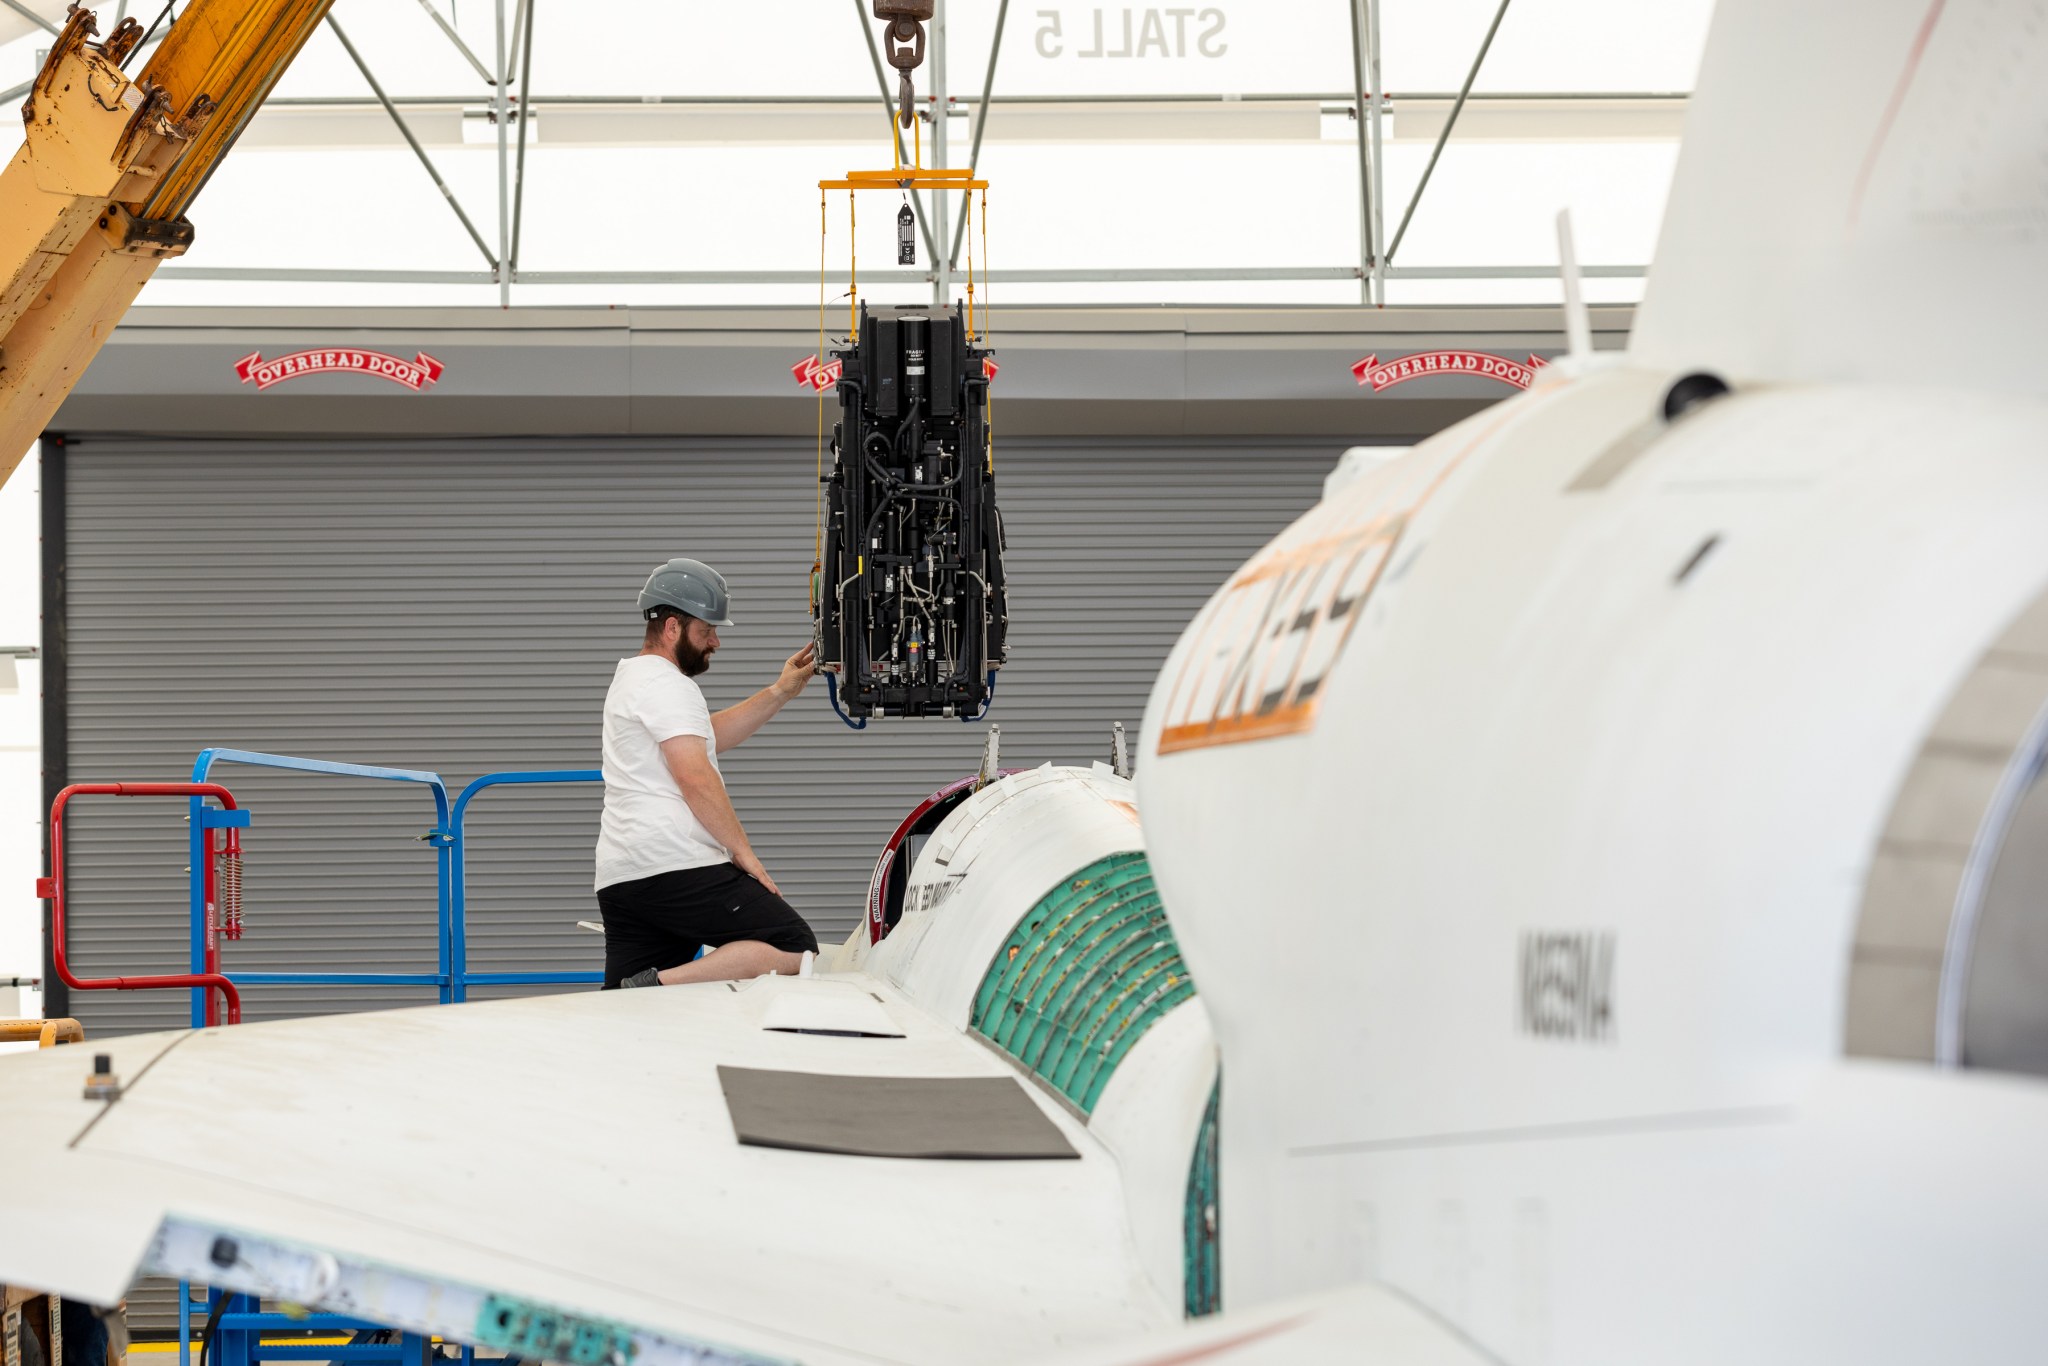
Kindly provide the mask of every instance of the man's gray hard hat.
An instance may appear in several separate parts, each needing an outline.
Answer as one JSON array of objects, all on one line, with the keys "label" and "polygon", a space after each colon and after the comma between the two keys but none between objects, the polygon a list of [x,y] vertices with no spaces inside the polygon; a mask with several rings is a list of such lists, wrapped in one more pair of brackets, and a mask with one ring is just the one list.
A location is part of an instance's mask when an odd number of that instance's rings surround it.
[{"label": "man's gray hard hat", "polygon": [[687,558],[674,558],[652,572],[639,596],[639,608],[644,618],[660,607],[671,607],[718,628],[733,625],[729,617],[730,600],[727,584],[722,575],[701,561]]}]

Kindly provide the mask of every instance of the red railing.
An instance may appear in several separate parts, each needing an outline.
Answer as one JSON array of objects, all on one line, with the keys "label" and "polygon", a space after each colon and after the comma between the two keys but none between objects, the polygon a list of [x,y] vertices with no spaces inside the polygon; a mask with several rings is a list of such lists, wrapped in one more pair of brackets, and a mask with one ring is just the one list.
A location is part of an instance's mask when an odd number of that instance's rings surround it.
[{"label": "red railing", "polygon": [[82,979],[70,972],[66,954],[64,882],[63,815],[70,800],[75,796],[215,797],[227,811],[238,809],[230,790],[215,783],[106,783],[69,785],[60,791],[53,802],[49,827],[52,876],[37,879],[36,895],[51,902],[51,956],[56,975],[73,990],[132,990],[214,988],[225,998],[227,1024],[240,1022],[240,996],[233,982],[220,973],[214,926],[206,927],[206,973]]}]

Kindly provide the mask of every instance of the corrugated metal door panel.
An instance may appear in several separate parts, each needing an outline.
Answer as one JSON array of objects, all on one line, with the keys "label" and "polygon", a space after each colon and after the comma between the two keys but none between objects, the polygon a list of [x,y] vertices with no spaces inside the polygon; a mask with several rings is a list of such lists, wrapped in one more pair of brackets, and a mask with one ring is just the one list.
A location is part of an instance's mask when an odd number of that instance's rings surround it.
[{"label": "corrugated metal door panel", "polygon": [[[705,685],[715,707],[762,687],[807,636],[806,595],[815,526],[816,450],[787,440],[391,441],[158,441],[86,437],[70,445],[69,565],[72,780],[183,777],[200,748],[215,745],[439,770],[454,787],[487,770],[595,766],[599,707],[615,661],[638,646],[633,597],[650,566],[682,552],[715,562],[733,582],[736,621]],[[1102,757],[1112,719],[1135,731],[1151,680],[1180,629],[1226,574],[1313,500],[1338,451],[1333,445],[1067,440],[1001,443],[997,455],[1011,554],[1014,663],[1001,674],[996,711],[1010,765]],[[225,948],[231,969],[432,972],[436,957],[431,801],[419,788],[224,767],[220,775],[256,814],[245,844],[248,938]],[[880,841],[918,798],[976,765],[984,729],[948,723],[879,723],[856,735],[830,715],[821,683],[724,765],[736,803],[771,873],[828,941],[850,930]],[[597,967],[602,942],[573,924],[596,913],[589,885],[596,788],[500,788],[477,799],[470,862],[470,967],[487,972]],[[72,831],[73,959],[85,974],[180,970],[186,957],[184,810],[178,802],[106,801],[80,806]],[[332,987],[252,989],[249,1019],[430,1001],[431,990]],[[183,1023],[183,995],[79,993],[75,1007],[96,1036]]]},{"label": "corrugated metal door panel", "polygon": [[[806,580],[814,533],[815,449],[780,441],[213,442],[78,439],[70,447],[71,780],[185,777],[199,748],[216,745],[439,770],[454,788],[486,770],[595,766],[599,707],[616,659],[638,647],[632,597],[651,565],[680,552],[710,559],[732,580],[737,620],[705,685],[715,707],[762,687],[807,635]],[[1335,446],[1075,441],[1003,444],[997,451],[1013,578],[1012,665],[1001,674],[996,711],[1010,765],[1104,757],[1112,719],[1135,732],[1152,679],[1179,631],[1226,574],[1315,499]],[[224,767],[219,774],[256,815],[245,845],[249,937],[224,949],[231,969],[432,972],[436,961],[431,802],[422,789]],[[984,729],[947,723],[879,723],[856,735],[836,722],[820,683],[724,765],[737,806],[771,873],[827,941],[852,928],[876,851],[900,816],[932,789],[975,767]],[[469,966],[483,972],[597,968],[602,940],[573,923],[596,915],[589,887],[596,787],[494,789],[471,808]],[[72,823],[73,961],[87,975],[182,970],[186,956],[184,808],[178,801],[81,802]],[[431,988],[257,987],[244,993],[250,1019],[431,1003]],[[184,994],[76,993],[73,1006],[95,1036],[183,1024]],[[176,1301],[154,1281],[131,1296],[131,1320],[142,1333],[170,1331]],[[476,988],[478,999],[534,989]]]}]

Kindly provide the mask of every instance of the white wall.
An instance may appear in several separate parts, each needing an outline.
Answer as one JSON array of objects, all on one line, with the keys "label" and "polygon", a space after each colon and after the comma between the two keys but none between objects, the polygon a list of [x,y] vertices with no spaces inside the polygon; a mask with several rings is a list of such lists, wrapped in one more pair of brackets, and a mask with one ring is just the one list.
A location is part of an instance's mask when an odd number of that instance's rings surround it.
[{"label": "white wall", "polygon": [[[40,660],[18,661],[19,692],[0,691],[0,978],[40,975],[40,903],[33,898],[33,880],[41,870]],[[41,644],[38,492],[39,471],[34,451],[0,489],[0,647]],[[0,987],[0,1016],[12,1015],[17,1008],[14,992]],[[31,992],[19,1007],[26,1016],[39,1013],[39,998]],[[0,685],[5,683],[5,666],[0,664]]]}]

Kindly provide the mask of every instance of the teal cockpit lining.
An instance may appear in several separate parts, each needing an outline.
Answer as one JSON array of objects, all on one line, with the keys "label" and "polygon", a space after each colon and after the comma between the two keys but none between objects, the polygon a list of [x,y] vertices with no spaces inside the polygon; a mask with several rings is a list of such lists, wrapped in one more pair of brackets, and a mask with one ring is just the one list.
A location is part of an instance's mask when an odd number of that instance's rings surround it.
[{"label": "teal cockpit lining", "polygon": [[976,995],[970,1026],[1088,1115],[1122,1060],[1152,1025],[1196,994],[1142,851],[1108,855],[1065,879],[1024,915],[994,959]]}]

